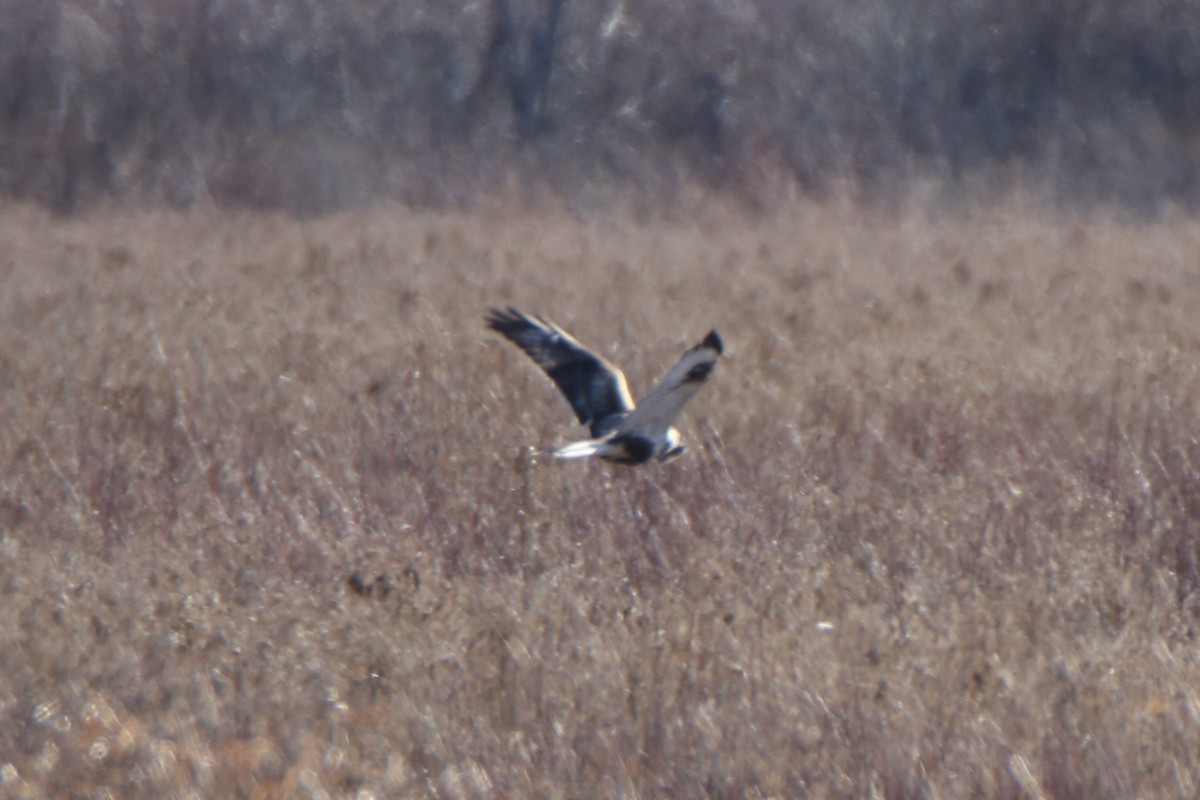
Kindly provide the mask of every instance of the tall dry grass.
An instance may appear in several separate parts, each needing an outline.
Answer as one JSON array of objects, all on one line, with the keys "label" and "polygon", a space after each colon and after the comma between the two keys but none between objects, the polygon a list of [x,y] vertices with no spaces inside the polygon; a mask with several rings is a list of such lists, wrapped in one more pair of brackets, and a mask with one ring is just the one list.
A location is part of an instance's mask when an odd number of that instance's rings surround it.
[{"label": "tall dry grass", "polygon": [[[1017,205],[950,219],[917,212],[875,218],[835,204],[803,204],[754,222],[705,204],[668,226],[496,209],[473,216],[376,209],[305,223],[270,215],[107,214],[67,221],[18,205],[0,211],[0,654],[0,797],[244,797],[1194,797],[1197,790],[1200,659],[1197,655],[1200,347],[1200,225],[1183,218],[1136,226],[1107,219],[1054,217]],[[575,436],[567,406],[525,357],[481,327],[483,309],[508,302],[553,317],[626,367],[633,387],[645,388],[695,337],[716,326],[730,346],[715,378],[682,419],[691,452],[675,464],[637,470],[540,460],[527,452]]]}]

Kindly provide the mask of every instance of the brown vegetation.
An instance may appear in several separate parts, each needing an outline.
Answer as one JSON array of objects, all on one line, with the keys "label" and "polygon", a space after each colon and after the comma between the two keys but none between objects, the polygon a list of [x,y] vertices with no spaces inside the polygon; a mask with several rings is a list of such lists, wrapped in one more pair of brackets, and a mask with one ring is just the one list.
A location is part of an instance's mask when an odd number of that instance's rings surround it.
[{"label": "brown vegetation", "polygon": [[[304,224],[276,216],[108,214],[70,222],[12,205],[0,212],[0,646],[0,797],[244,797],[1195,797],[1200,779],[1197,618],[1200,608],[1199,226],[1180,219],[1143,226],[1000,209],[972,218],[865,218],[829,203],[750,223],[709,206],[669,228],[547,213],[416,214],[380,208]],[[508,302],[553,316],[626,367],[636,393],[710,326],[724,334],[730,355],[682,419],[688,456],[657,469],[543,461],[527,453],[576,435],[566,404],[522,355],[482,329],[483,309]]]}]

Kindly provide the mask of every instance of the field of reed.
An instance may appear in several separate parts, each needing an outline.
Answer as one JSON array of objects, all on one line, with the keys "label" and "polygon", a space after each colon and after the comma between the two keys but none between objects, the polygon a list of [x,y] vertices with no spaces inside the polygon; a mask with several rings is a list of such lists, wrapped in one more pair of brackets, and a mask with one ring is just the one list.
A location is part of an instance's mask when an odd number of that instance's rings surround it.
[{"label": "field of reed", "polygon": [[[558,209],[486,205],[470,213],[375,207],[304,221],[262,212],[97,211],[73,220],[11,202],[0,207],[0,790],[0,797],[433,797],[1190,798],[1200,793],[1200,477],[1200,223],[1170,214],[1151,223],[1044,210],[1018,200],[969,213],[866,212],[831,198],[793,202],[759,218],[708,200],[652,224],[615,212],[583,218]],[[524,355],[482,327],[487,307],[508,304],[549,316],[625,368],[636,396],[710,327],[724,336],[728,354],[680,421],[690,451],[669,465],[640,468],[548,460],[537,453],[579,435],[565,401]]]}]

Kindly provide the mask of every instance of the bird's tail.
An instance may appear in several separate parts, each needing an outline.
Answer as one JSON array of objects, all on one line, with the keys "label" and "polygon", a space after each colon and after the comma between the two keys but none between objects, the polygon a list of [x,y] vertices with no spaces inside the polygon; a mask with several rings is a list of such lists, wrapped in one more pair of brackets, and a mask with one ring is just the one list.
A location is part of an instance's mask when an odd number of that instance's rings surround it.
[{"label": "bird's tail", "polygon": [[556,449],[553,453],[555,457],[565,459],[571,459],[584,458],[598,455],[602,453],[607,443],[601,440],[585,440],[572,443]]}]

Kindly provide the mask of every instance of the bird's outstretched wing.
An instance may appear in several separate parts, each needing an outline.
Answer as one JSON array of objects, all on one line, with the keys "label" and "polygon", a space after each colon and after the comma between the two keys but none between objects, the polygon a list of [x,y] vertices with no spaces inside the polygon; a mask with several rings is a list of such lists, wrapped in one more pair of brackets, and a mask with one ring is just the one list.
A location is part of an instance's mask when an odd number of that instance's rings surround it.
[{"label": "bird's outstretched wing", "polygon": [[552,323],[539,317],[532,318],[509,306],[506,310],[492,309],[486,319],[487,326],[511,340],[546,371],[569,401],[579,421],[589,426],[593,436],[599,437],[612,430],[619,419],[634,407],[623,373],[604,359],[588,350],[572,337]]},{"label": "bird's outstretched wing", "polygon": [[689,349],[654,389],[638,402],[634,410],[620,421],[619,430],[666,431],[685,405],[703,386],[723,351],[723,343],[716,331],[711,331],[702,342]]}]

